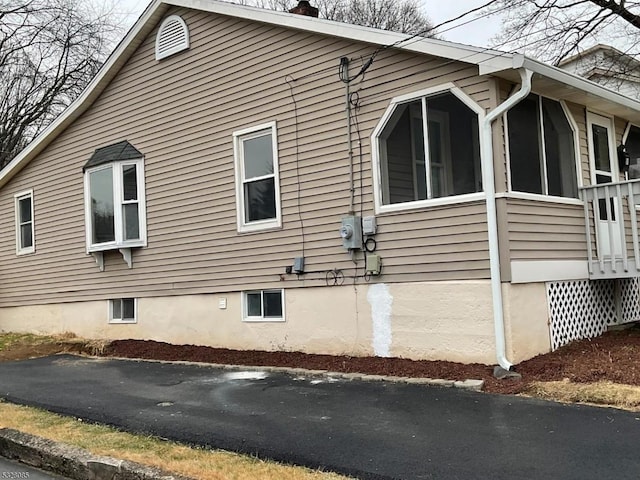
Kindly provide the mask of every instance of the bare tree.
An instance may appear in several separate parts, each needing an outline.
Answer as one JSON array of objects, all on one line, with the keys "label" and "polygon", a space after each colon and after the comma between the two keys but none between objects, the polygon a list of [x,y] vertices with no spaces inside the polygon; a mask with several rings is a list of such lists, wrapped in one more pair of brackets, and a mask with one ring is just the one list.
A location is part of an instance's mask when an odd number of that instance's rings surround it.
[{"label": "bare tree", "polygon": [[624,0],[495,0],[487,2],[485,10],[479,13],[499,15],[503,22],[503,30],[496,38],[493,46],[506,50],[515,50],[535,56],[543,60],[556,64],[564,58],[575,54],[597,43],[610,43],[615,42],[620,50],[629,55],[637,55],[640,51],[640,2]]},{"label": "bare tree", "polygon": [[[326,19],[411,34],[423,34],[427,36],[433,36],[430,31],[433,26],[418,0],[318,0],[311,3],[319,9],[319,16]],[[297,0],[240,0],[242,4],[250,5],[282,11],[287,11],[297,5]]]},{"label": "bare tree", "polygon": [[67,106],[80,94],[99,69],[108,51],[112,37],[117,28],[109,24],[107,15],[94,12],[79,0],[0,0],[0,169],[5,166]]}]

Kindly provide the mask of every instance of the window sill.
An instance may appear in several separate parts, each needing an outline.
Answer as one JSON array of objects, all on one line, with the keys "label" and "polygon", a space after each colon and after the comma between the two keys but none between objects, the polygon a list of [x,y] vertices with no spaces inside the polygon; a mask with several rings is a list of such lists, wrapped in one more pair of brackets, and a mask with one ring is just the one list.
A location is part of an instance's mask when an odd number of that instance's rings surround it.
[{"label": "window sill", "polygon": [[260,222],[256,222],[249,224],[238,225],[237,233],[254,233],[266,231],[277,230],[282,228],[282,224],[280,219],[272,220]]},{"label": "window sill", "polygon": [[16,251],[16,255],[20,256],[27,255],[35,254],[35,248],[33,247],[31,248],[18,250]]},{"label": "window sill", "polygon": [[115,324],[113,325],[122,324],[137,324],[137,320],[135,319],[111,319],[113,320],[109,320],[109,324]]},{"label": "window sill", "polygon": [[90,245],[87,249],[87,253],[101,252],[114,250],[135,248],[147,246],[146,241],[141,240],[139,241],[131,242],[127,242],[119,244],[114,243],[104,244]]},{"label": "window sill", "polygon": [[244,319],[243,317],[243,322],[250,323],[281,323],[285,322],[285,318],[281,317],[279,318],[275,318],[253,317],[245,317]]},{"label": "window sill", "polygon": [[438,198],[427,200],[423,200],[412,202],[384,205],[376,205],[376,213],[380,214],[398,212],[421,209],[426,209],[434,207],[453,205],[485,200],[485,195],[483,191],[475,193]]},{"label": "window sill", "polygon": [[536,201],[550,203],[581,206],[584,204],[580,199],[567,197],[550,196],[546,195],[521,192],[505,192],[496,194],[496,198],[501,198],[525,200]]}]

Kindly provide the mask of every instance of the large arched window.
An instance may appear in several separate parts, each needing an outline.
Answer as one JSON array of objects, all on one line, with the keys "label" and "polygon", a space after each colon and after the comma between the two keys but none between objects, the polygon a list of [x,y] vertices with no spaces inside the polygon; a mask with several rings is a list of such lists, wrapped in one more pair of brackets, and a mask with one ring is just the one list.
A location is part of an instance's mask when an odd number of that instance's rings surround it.
[{"label": "large arched window", "polygon": [[470,107],[471,101],[457,89],[450,88],[426,94],[394,100],[374,134],[373,139],[378,161],[379,181],[381,192],[381,205],[395,205],[474,193],[482,191],[478,117],[478,111]]}]

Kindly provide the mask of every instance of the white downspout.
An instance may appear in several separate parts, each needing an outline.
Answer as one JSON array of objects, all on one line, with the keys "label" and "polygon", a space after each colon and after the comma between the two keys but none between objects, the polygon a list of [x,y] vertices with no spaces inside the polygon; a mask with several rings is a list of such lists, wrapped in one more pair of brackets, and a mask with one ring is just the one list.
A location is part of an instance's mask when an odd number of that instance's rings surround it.
[{"label": "white downspout", "polygon": [[510,370],[513,364],[507,360],[506,355],[505,329],[501,280],[496,203],[496,197],[494,173],[494,164],[492,126],[493,121],[503,114],[527,96],[531,90],[532,71],[524,68],[518,68],[521,79],[521,89],[485,116],[482,125],[483,145],[482,157],[485,161],[483,168],[483,183],[486,200],[490,269],[495,333],[497,362],[504,370]]}]

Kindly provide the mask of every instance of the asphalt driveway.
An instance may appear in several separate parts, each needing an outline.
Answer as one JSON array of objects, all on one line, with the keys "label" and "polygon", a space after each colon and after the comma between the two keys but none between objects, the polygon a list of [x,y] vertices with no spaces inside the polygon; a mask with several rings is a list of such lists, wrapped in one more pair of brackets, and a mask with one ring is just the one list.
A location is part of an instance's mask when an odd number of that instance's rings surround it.
[{"label": "asphalt driveway", "polygon": [[148,433],[188,443],[231,450],[313,467],[321,467],[361,478],[442,479],[637,479],[640,474],[640,415],[611,409],[582,406],[569,406],[535,400],[416,385],[310,378],[262,372],[224,370],[206,366],[85,358],[66,355],[0,364],[0,396],[12,402],[35,406],[132,431]]}]

